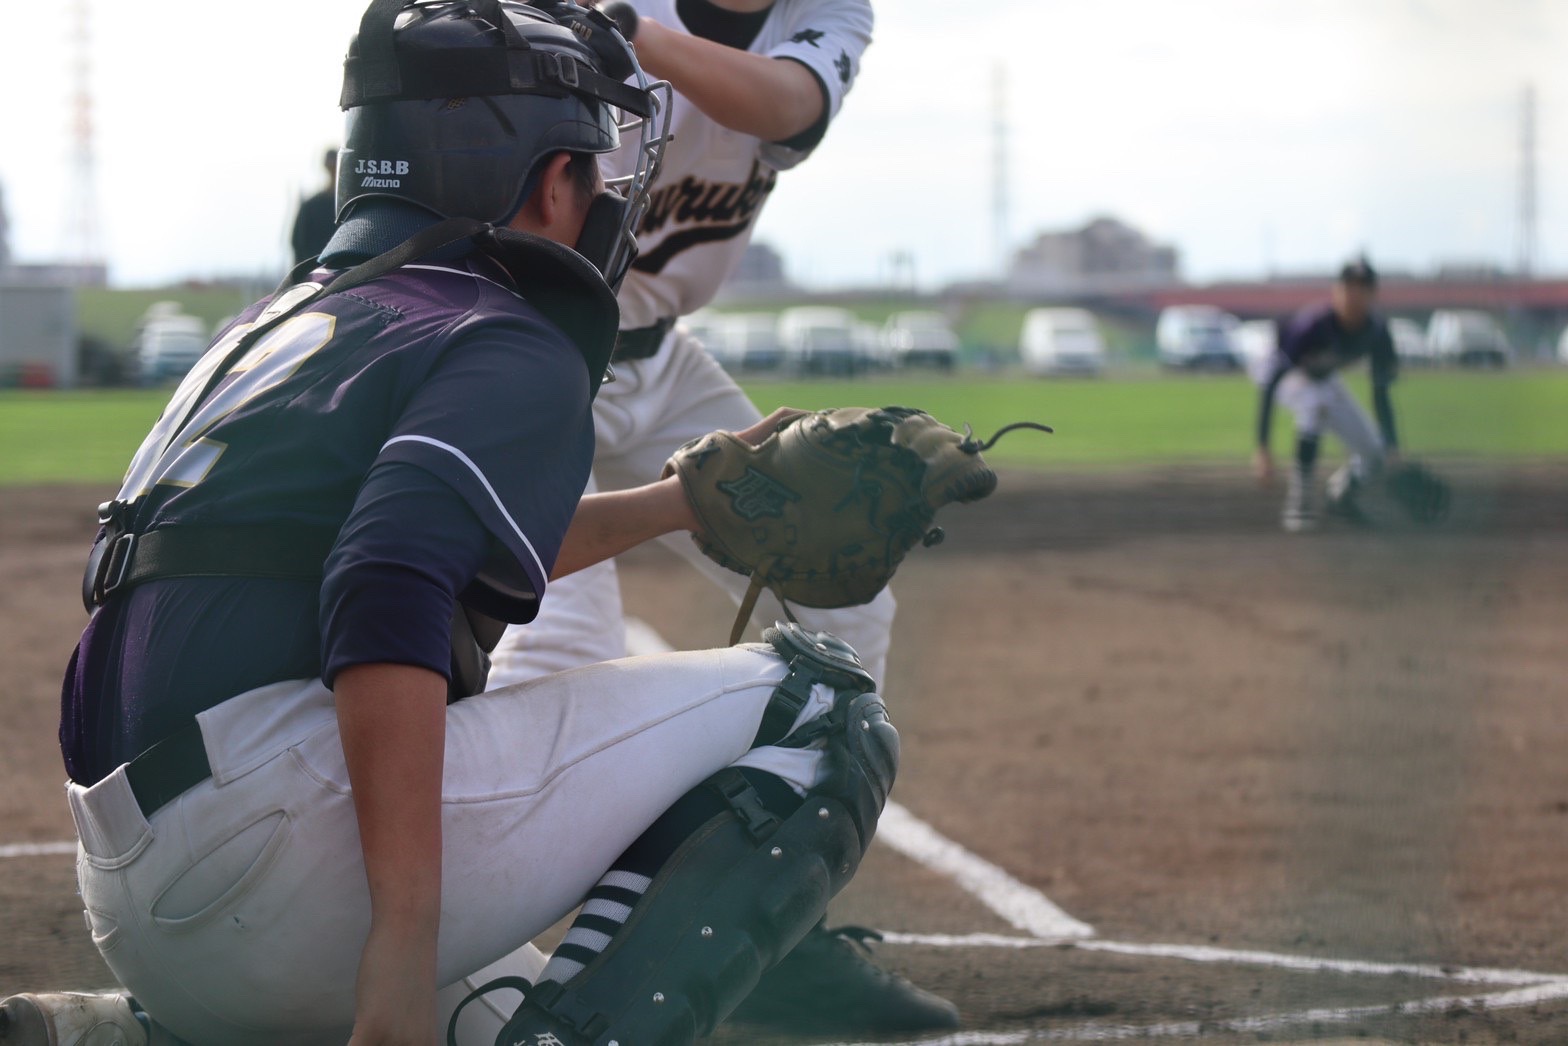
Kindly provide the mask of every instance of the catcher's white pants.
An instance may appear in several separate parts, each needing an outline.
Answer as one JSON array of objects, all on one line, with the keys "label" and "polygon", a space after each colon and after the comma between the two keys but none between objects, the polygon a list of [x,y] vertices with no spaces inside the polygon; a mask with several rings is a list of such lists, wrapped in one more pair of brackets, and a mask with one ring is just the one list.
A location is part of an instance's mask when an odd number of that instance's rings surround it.
[{"label": "catcher's white pants", "polygon": [[[675,326],[656,355],[648,359],[615,364],[617,380],[601,387],[594,409],[597,442],[592,489],[623,489],[656,480],[669,456],[683,443],[712,431],[744,429],[762,417],[743,391],[683,325]],[[490,686],[504,686],[559,670],[625,655],[624,615],[615,563],[606,562],[551,583],[537,619],[528,625],[509,627],[492,656]],[[831,632],[852,645],[879,684],[883,677],[896,601],[886,589],[867,605],[833,610],[790,607],[799,621],[808,628]],[[749,580],[708,560],[684,532],[660,539],[723,590],[738,608]],[[756,631],[786,617],[776,597],[764,593],[750,621]],[[668,607],[666,612],[678,615],[680,607]]]},{"label": "catcher's white pants", "polygon": [[1373,421],[1351,394],[1341,377],[1337,373],[1316,381],[1300,371],[1292,371],[1282,379],[1276,391],[1276,400],[1294,414],[1297,435],[1319,436],[1326,432],[1336,435],[1344,444],[1349,455],[1348,466],[1352,474],[1363,479],[1380,465],[1385,452],[1383,441]]},{"label": "catcher's white pants", "polygon": [[[66,786],[79,837],[78,878],[93,939],[112,971],[159,1023],[196,1044],[344,1043],[352,1021],[355,975],[369,924],[369,902],[356,822],[331,693],[316,679],[274,684],[233,698],[199,716],[213,776],[144,819],[121,767],[93,787]],[[725,765],[760,763],[803,790],[818,782],[820,751],[748,748],[785,666],[766,645],[746,645],[720,650],[663,654],[596,665],[466,699],[448,707],[443,802],[443,872],[438,974],[459,995],[462,978],[515,951],[570,912],[625,848],[680,796]],[[486,1014],[478,1002],[465,1011],[465,1041],[490,1043],[517,996],[505,992]],[[821,715],[833,704],[832,690],[818,686],[799,721]]]}]

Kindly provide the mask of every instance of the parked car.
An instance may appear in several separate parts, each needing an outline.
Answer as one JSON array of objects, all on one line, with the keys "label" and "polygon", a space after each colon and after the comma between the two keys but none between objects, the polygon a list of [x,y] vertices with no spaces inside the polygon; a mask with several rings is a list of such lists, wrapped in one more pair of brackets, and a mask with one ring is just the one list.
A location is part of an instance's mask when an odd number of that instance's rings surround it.
[{"label": "parked car", "polygon": [[862,335],[857,329],[858,321],[850,311],[841,308],[821,306],[799,306],[783,310],[778,319],[778,332],[787,366],[796,372],[808,374],[857,374],[870,366]]},{"label": "parked car", "polygon": [[889,369],[894,365],[890,349],[883,338],[881,328],[876,324],[856,319],[853,326],[859,355],[863,358],[868,368],[882,370]]},{"label": "parked car", "polygon": [[1020,357],[1026,371],[1039,375],[1070,373],[1098,374],[1105,365],[1105,343],[1096,319],[1089,311],[1079,308],[1049,307],[1032,309],[1025,316],[1020,337]]},{"label": "parked car", "polygon": [[1266,367],[1276,351],[1278,343],[1278,324],[1269,318],[1240,322],[1231,334],[1232,342],[1243,366],[1252,374],[1261,375],[1262,369]]},{"label": "parked car", "polygon": [[1241,365],[1241,358],[1233,339],[1239,319],[1213,305],[1182,305],[1168,307],[1162,311],[1156,323],[1155,337],[1158,359],[1163,366],[1174,369],[1235,370]]},{"label": "parked car", "polygon": [[725,315],[706,309],[701,309],[682,319],[681,323],[719,364],[729,370],[737,369],[741,363],[729,336],[728,319]]},{"label": "parked car", "polygon": [[893,364],[900,367],[929,366],[944,370],[951,370],[955,367],[960,343],[957,336],[941,313],[933,311],[906,311],[892,314],[884,325],[882,335]]},{"label": "parked car", "polygon": [[1418,365],[1429,365],[1436,362],[1431,346],[1424,328],[1417,321],[1403,317],[1390,317],[1387,322],[1390,334],[1398,360],[1403,364]]},{"label": "parked car", "polygon": [[778,328],[778,316],[772,313],[733,313],[726,315],[725,330],[727,339],[741,369],[749,371],[777,370],[784,364],[785,352]]},{"label": "parked car", "polygon": [[142,385],[154,385],[183,377],[202,356],[208,345],[208,333],[204,322],[198,317],[183,314],[175,302],[158,302],[149,307],[139,327],[135,352],[139,379]]},{"label": "parked car", "polygon": [[1462,366],[1507,366],[1512,356],[1512,348],[1500,324],[1491,314],[1478,310],[1436,310],[1432,315],[1427,328],[1427,338],[1432,355],[1439,361],[1456,363]]},{"label": "parked car", "polygon": [[1568,328],[1565,328],[1560,337],[1557,346],[1557,357],[1560,362],[1568,365]]}]

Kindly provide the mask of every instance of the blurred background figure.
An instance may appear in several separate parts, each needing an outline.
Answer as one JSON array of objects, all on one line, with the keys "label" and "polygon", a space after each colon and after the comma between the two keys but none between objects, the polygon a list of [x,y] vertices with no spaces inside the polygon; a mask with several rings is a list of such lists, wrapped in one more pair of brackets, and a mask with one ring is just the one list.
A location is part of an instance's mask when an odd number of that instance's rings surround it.
[{"label": "blurred background figure", "polygon": [[326,150],[323,160],[326,183],[315,193],[301,200],[292,228],[291,241],[294,266],[317,256],[330,237],[335,226],[335,209],[334,188],[338,151],[334,148]]},{"label": "blurred background figure", "polygon": [[[1287,472],[1286,497],[1281,524],[1289,533],[1316,529],[1318,518],[1313,480],[1322,432],[1331,432],[1344,442],[1349,459],[1329,480],[1329,509],[1353,522],[1366,523],[1355,499],[1364,482],[1397,458],[1397,437],[1389,389],[1397,373],[1396,354],[1386,320],[1373,312],[1378,276],[1364,256],[1346,263],[1339,272],[1329,303],[1303,308],[1284,326],[1270,367],[1263,379],[1256,431],[1255,469],[1260,480],[1270,481],[1275,471],[1268,444],[1271,415],[1276,396],[1296,417],[1295,459]],[[1352,396],[1337,372],[1363,359],[1368,361],[1376,426]]]}]

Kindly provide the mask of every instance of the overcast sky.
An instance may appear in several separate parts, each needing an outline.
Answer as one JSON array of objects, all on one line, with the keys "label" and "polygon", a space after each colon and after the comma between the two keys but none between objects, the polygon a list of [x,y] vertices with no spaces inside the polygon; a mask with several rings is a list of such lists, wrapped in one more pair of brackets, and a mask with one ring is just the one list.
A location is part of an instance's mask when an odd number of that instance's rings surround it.
[{"label": "overcast sky", "polygon": [[[792,275],[816,287],[886,279],[894,252],[909,251],[923,286],[995,271],[993,117],[997,70],[1005,81],[1009,245],[1104,214],[1117,215],[1181,250],[1185,275],[1194,280],[1329,267],[1364,246],[1383,267],[1427,270],[1448,260],[1512,265],[1517,249],[1522,92],[1535,85],[1540,270],[1568,271],[1568,198],[1554,190],[1568,171],[1568,2],[1561,0],[1033,0],[877,0],[877,35],[843,113],[814,158],[782,177],[757,233],[783,252]],[[320,153],[341,134],[336,102],[343,52],[364,0],[271,0],[267,4],[133,4],[88,0],[98,225],[114,283],[125,286],[282,268],[294,202],[320,182]],[[67,3],[10,3],[0,58],[0,180],[18,261],[50,261],[65,249],[76,199],[70,133],[72,48]]]}]

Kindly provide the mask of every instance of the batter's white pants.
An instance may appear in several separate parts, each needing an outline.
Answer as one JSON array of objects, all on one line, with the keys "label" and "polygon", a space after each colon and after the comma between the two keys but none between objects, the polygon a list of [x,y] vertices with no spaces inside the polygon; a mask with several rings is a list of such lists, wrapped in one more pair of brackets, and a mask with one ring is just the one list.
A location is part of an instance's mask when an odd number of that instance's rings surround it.
[{"label": "batter's white pants", "polygon": [[1320,436],[1325,432],[1334,434],[1344,443],[1349,456],[1347,467],[1358,479],[1367,477],[1380,466],[1385,452],[1383,441],[1373,421],[1354,398],[1338,373],[1316,381],[1300,371],[1293,371],[1282,379],[1276,391],[1276,400],[1293,413],[1298,436]]},{"label": "batter's white pants", "polygon": [[[739,431],[762,417],[740,388],[683,325],[674,327],[655,357],[613,365],[618,379],[601,387],[594,409],[597,444],[592,490],[624,489],[656,480],[669,456],[683,443],[716,430]],[[625,655],[624,611],[614,562],[606,562],[551,583],[537,619],[528,625],[509,627],[492,656],[490,686],[504,686],[555,671]],[[808,628],[830,632],[850,643],[879,684],[883,678],[895,605],[894,597],[886,590],[868,605],[834,610],[791,607],[797,619]],[[660,539],[723,590],[738,609],[749,579],[719,566],[702,554],[686,533],[677,533]],[[786,617],[777,599],[765,592],[750,619],[754,632]],[[681,608],[671,605],[665,612],[678,616]]]},{"label": "batter's white pants", "polygon": [[[351,1025],[357,964],[369,927],[369,902],[353,804],[331,694],[317,679],[274,684],[233,698],[198,716],[213,776],[144,819],[121,767],[93,787],[66,786],[79,837],[78,877],[93,939],[112,971],[160,1024],[200,1046],[344,1043]],[[764,765],[802,790],[818,782],[822,757],[817,751],[748,748],[785,666],[766,645],[745,645],[722,650],[664,654],[594,665],[466,699],[448,707],[443,800],[443,873],[438,975],[457,992],[462,978],[515,951],[571,911],[620,854],[680,796],[725,765]],[[480,1030],[463,1041],[489,1045],[517,996],[500,1005],[468,1007],[464,1027]],[[833,691],[819,685],[800,722],[829,710]]]}]

